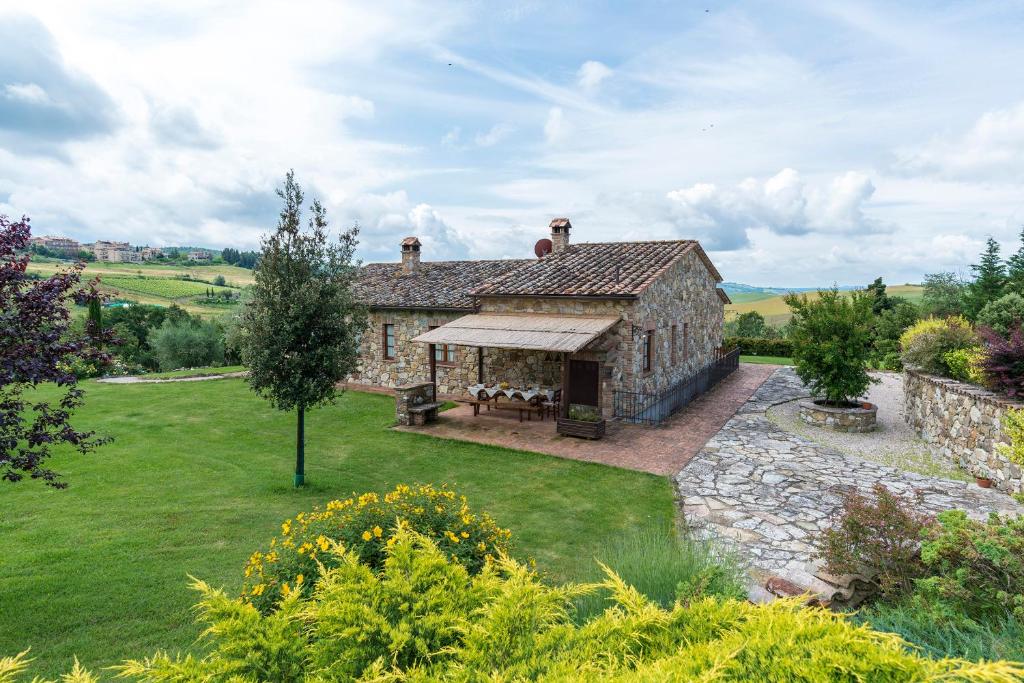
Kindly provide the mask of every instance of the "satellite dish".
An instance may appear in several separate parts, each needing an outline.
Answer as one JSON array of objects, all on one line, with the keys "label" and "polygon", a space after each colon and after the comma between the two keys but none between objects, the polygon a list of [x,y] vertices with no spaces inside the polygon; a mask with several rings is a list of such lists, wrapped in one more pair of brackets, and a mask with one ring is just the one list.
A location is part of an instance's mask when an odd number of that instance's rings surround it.
[{"label": "satellite dish", "polygon": [[553,245],[551,240],[547,238],[543,238],[538,240],[534,247],[535,254],[538,258],[542,258],[553,251]]}]

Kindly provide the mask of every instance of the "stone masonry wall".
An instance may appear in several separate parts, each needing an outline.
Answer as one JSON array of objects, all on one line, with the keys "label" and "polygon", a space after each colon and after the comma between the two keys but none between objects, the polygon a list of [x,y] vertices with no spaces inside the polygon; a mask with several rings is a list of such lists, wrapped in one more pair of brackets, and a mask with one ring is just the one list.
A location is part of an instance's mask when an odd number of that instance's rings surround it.
[{"label": "stone masonry wall", "polygon": [[[623,385],[637,391],[656,393],[692,375],[716,359],[723,339],[724,306],[716,291],[717,283],[698,256],[692,252],[687,254],[667,272],[642,293],[635,305],[632,315],[641,328],[649,329],[653,325],[656,352],[652,372],[643,372],[643,336],[639,333],[626,350],[627,365],[622,379]],[[677,329],[676,342],[676,360],[672,363],[672,339],[671,328],[674,323]]]},{"label": "stone masonry wall", "polygon": [[[368,327],[361,339],[361,355],[358,371],[348,380],[353,384],[393,387],[403,384],[430,381],[429,345],[410,341],[435,326],[439,326],[463,316],[465,312],[447,312],[404,310],[379,310],[370,312]],[[446,394],[459,396],[464,393],[465,387],[476,382],[477,374],[477,352],[475,348],[455,347],[455,366],[438,363],[436,369],[438,395]],[[395,324],[395,360],[384,359],[384,327],[386,323]]]},{"label": "stone masonry wall", "polygon": [[1007,409],[1024,407],[1022,403],[1009,400],[973,385],[909,370],[904,373],[905,419],[937,454],[950,458],[972,475],[990,478],[999,489],[1012,493],[1024,491],[1022,480],[1022,468],[996,452],[995,443],[1007,443],[1007,437],[1002,433],[1001,418]]}]

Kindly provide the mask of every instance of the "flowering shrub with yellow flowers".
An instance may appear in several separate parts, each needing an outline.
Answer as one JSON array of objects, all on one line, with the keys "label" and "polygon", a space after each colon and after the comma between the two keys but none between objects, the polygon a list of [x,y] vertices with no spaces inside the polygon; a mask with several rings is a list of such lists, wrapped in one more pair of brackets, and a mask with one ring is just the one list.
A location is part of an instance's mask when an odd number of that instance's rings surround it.
[{"label": "flowering shrub with yellow flowers", "polygon": [[382,496],[373,491],[341,500],[332,500],[324,507],[301,513],[283,522],[280,535],[272,539],[267,549],[254,552],[247,563],[242,597],[264,612],[269,611],[283,598],[294,592],[308,595],[324,570],[337,565],[340,556],[334,548],[354,553],[361,562],[378,571],[383,566],[385,551],[399,527],[410,529],[431,539],[440,550],[474,574],[501,553],[509,553],[511,532],[498,526],[488,513],[472,513],[465,497],[443,486],[439,488],[426,484],[411,486],[402,484]]}]

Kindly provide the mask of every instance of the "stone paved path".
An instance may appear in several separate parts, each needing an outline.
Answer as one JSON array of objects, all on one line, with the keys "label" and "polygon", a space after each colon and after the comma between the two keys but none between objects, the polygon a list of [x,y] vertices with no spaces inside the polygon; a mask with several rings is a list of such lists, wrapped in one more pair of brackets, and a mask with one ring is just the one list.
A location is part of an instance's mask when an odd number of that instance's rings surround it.
[{"label": "stone paved path", "polygon": [[764,415],[771,405],[808,395],[804,387],[791,368],[782,368],[765,381],[738,412],[674,478],[687,521],[699,537],[716,539],[735,550],[749,563],[755,575],[777,575],[811,591],[825,591],[828,587],[814,576],[815,566],[811,559],[810,536],[828,526],[841,506],[842,492],[855,488],[868,493],[877,481],[906,496],[921,495],[921,508],[934,512],[957,507],[982,517],[991,511],[1024,513],[1024,508],[1004,494],[961,481],[933,478],[906,472],[838,452],[783,430]]}]

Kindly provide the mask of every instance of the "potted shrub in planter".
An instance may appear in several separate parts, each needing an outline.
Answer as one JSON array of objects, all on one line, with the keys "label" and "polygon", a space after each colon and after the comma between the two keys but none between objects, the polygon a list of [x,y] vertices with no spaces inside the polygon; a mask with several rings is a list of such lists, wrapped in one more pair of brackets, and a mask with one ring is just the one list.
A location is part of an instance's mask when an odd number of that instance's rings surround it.
[{"label": "potted shrub in planter", "polygon": [[793,357],[797,373],[818,399],[800,403],[800,418],[807,423],[846,432],[863,432],[875,429],[877,406],[858,400],[875,380],[867,373],[871,338],[872,296],[864,292],[855,291],[842,294],[834,286],[831,290],[819,291],[816,300],[805,295],[789,294],[785,300],[794,313],[790,337],[793,343]]},{"label": "potted shrub in planter", "polygon": [[601,439],[605,433],[606,422],[601,416],[596,407],[574,404],[570,404],[567,418],[558,417],[556,431],[562,435],[593,439]]}]

